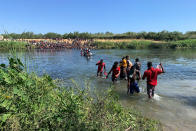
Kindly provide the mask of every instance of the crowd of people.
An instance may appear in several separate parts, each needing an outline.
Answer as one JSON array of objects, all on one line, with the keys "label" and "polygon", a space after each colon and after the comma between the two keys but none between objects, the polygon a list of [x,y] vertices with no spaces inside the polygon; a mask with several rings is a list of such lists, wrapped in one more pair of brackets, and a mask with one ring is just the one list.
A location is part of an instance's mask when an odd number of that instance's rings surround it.
[{"label": "crowd of people", "polygon": [[71,39],[55,40],[46,40],[40,39],[42,40],[28,40],[27,43],[29,43],[25,46],[28,48],[29,48],[33,47],[37,49],[73,49],[90,48],[94,48],[91,43],[92,43],[92,40],[88,39]]},{"label": "crowd of people", "polygon": [[98,62],[96,64],[98,67],[97,72],[97,76],[103,76],[103,72],[106,77],[106,80],[111,73],[112,73],[112,75],[111,77],[114,84],[118,79],[119,77],[122,81],[123,79],[127,81],[127,94],[133,94],[134,92],[139,93],[140,91],[139,86],[139,82],[142,78],[143,80],[147,79],[147,93],[149,98],[150,98],[154,97],[154,93],[155,87],[157,84],[157,76],[160,74],[165,72],[163,67],[161,63],[155,68],[152,66],[152,62],[147,62],[147,69],[144,73],[142,77],[141,72],[141,64],[138,58],[136,58],[134,64],[131,61],[128,55],[125,58],[124,56],[120,62],[116,61],[114,63],[112,67],[108,73],[106,71],[106,65],[102,59]]},{"label": "crowd of people", "polygon": [[85,56],[88,57],[92,56],[92,52],[91,52],[90,48],[81,48],[80,51],[81,56]]}]

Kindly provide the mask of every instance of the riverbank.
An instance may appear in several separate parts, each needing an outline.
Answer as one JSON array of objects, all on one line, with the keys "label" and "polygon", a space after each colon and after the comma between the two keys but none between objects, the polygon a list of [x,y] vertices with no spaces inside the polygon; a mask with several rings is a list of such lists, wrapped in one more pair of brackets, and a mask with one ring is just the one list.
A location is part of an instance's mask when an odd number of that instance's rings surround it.
[{"label": "riverbank", "polygon": [[151,49],[160,48],[158,49],[165,48],[169,48],[173,49],[182,48],[196,48],[196,39],[191,39],[175,41],[168,41],[170,42],[163,41],[145,40],[138,40],[134,39],[126,40],[120,39],[122,40],[109,40],[105,39],[107,40],[96,39],[98,40],[93,40],[95,41],[91,44],[93,45],[98,49],[144,49],[148,48]]},{"label": "riverbank", "polygon": [[93,49],[95,48],[92,44],[91,46],[92,40],[84,39],[86,40],[78,39],[65,39],[61,40],[43,39],[17,39],[19,40],[9,41],[11,40],[0,41],[0,49],[8,50],[13,49],[74,49],[89,48]]},{"label": "riverbank", "polygon": [[73,39],[53,40],[48,40],[41,39],[37,40],[33,39],[25,39],[24,41],[18,40],[20,41],[0,41],[0,49],[4,49],[7,50],[15,48],[13,49],[79,49],[83,48],[98,49],[157,49],[172,48],[170,49],[187,48],[196,48],[196,39],[190,39],[175,41],[156,41],[152,40],[136,39],[114,39],[116,40],[110,39],[97,39],[91,40]]},{"label": "riverbank", "polygon": [[138,131],[143,130],[149,130],[153,131],[162,130],[161,124],[157,121],[149,119],[144,117],[133,109],[127,109],[121,106],[119,102],[118,97],[114,91],[112,87],[108,88],[105,94],[100,94],[95,91],[92,91],[90,87],[86,86],[83,90],[78,85],[73,83],[71,87],[61,87],[57,86],[57,81],[52,80],[52,78],[48,75],[44,75],[39,77],[34,73],[30,73],[30,74],[26,72],[24,66],[19,59],[15,58],[9,58],[9,65],[1,64],[0,69],[0,112],[0,124],[1,130],[53,130],[57,129],[76,130],[113,130],[111,129],[122,130],[129,129]]}]

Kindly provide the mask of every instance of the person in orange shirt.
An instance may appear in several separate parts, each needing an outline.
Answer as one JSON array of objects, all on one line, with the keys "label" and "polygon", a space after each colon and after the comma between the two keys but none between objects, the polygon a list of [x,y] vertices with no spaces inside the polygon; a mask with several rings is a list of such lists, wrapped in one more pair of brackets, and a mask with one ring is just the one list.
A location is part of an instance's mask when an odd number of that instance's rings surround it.
[{"label": "person in orange shirt", "polygon": [[123,56],[122,61],[120,66],[121,70],[120,78],[123,79],[127,80],[127,61],[125,57],[124,58]]}]

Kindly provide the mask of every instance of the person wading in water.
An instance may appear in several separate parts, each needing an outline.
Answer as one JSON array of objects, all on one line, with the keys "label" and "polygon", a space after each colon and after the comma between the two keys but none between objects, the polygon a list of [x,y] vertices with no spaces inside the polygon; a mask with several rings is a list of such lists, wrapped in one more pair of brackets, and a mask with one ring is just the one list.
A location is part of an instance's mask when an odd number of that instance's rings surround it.
[{"label": "person wading in water", "polygon": [[97,74],[97,76],[103,76],[103,69],[104,67],[104,72],[106,72],[105,62],[104,64],[103,59],[102,59],[95,65],[98,65]]},{"label": "person wading in water", "polygon": [[121,72],[120,75],[120,79],[123,79],[127,80],[127,61],[125,57],[123,57],[121,62],[120,65]]},{"label": "person wading in water", "polygon": [[114,63],[106,78],[108,78],[109,75],[112,71],[112,79],[113,83],[118,80],[116,79],[119,77],[120,73],[120,67],[118,66],[118,62],[117,61],[115,62]]},{"label": "person wading in water", "polygon": [[161,63],[160,64],[160,69],[158,68],[153,68],[152,66],[152,62],[148,62],[147,64],[148,68],[144,73],[142,79],[145,80],[143,79],[147,78],[147,93],[149,98],[150,98],[154,97],[154,93],[155,87],[157,84],[157,76],[162,73],[166,73],[165,72]]},{"label": "person wading in water", "polygon": [[139,62],[139,58],[137,58],[136,57],[135,62],[133,66],[133,69],[136,70],[136,78],[138,84],[139,82],[139,81],[141,78],[141,72],[140,74],[141,67],[141,63]]},{"label": "person wading in water", "polygon": [[131,94],[135,93],[133,92],[139,93],[140,91],[138,84],[136,82],[136,71],[135,69],[133,74],[128,76],[128,81],[127,90],[127,94],[131,93],[129,94]]},{"label": "person wading in water", "polygon": [[126,70],[127,74],[127,79],[129,76],[129,71],[130,71],[132,66],[133,66],[132,62],[130,60],[129,56],[126,56],[127,64],[127,72]]}]

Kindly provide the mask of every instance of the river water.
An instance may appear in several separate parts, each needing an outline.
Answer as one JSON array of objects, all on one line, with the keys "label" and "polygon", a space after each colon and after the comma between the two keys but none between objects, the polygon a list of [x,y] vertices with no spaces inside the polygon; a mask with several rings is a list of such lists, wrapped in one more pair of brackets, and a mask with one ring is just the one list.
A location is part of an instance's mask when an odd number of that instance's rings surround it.
[{"label": "river water", "polygon": [[[141,111],[143,115],[158,120],[160,120],[163,125],[164,130],[168,130],[169,131],[173,130],[186,131],[196,131],[196,50],[189,49],[181,50],[161,50],[155,49],[157,50],[97,50],[93,51],[94,55],[89,59],[80,55],[80,52],[77,50],[38,50],[27,52],[21,52],[15,53],[22,58],[27,64],[29,71],[34,71],[40,75],[46,73],[50,75],[55,79],[57,78],[63,80],[67,85],[72,84],[72,79],[76,81],[79,85],[83,85],[87,82],[90,82],[94,87],[99,89],[100,91],[104,91],[108,87],[112,85],[111,79],[104,79],[96,77],[96,72],[97,68],[95,64],[102,58],[106,64],[107,71],[109,71],[114,61],[118,61],[124,56],[129,55],[133,63],[136,57],[139,58],[142,64],[142,74],[147,67],[146,65],[147,61],[152,61],[154,66],[158,65],[161,61],[165,69],[166,73],[159,76],[158,79],[158,84],[156,88],[156,94],[154,99],[150,100],[147,98],[146,91],[146,82],[141,80],[139,84],[142,93],[131,96],[126,94],[126,81],[120,81],[114,85],[116,91],[119,96],[120,101],[122,105],[127,107],[134,106],[135,110]],[[0,51],[0,63],[8,63],[7,57],[11,54],[9,53]]]}]

